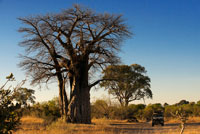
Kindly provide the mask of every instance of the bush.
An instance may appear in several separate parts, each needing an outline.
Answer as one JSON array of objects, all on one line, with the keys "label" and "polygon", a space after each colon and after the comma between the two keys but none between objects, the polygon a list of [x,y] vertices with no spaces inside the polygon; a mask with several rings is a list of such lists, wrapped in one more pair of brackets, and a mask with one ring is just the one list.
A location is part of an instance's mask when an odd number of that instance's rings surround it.
[{"label": "bush", "polygon": [[48,124],[56,120],[60,117],[61,117],[59,108],[58,99],[59,98],[55,98],[51,100],[46,102],[38,103],[35,104],[30,108],[29,113],[25,112],[29,115],[34,116],[41,118],[43,118],[44,119],[46,124]]},{"label": "bush", "polygon": [[10,92],[12,91],[8,89],[8,90],[1,89],[0,92],[0,110],[1,108],[0,113],[0,133],[2,134],[6,134],[11,133],[11,130],[15,130],[20,123],[19,122],[21,116],[20,107],[21,107],[18,103],[14,104],[13,101],[14,101],[13,92]]},{"label": "bush", "polygon": [[155,103],[157,104],[150,104],[144,109],[143,114],[143,119],[147,120],[145,121],[150,121],[155,110],[156,111],[164,111],[164,107],[159,103]]},{"label": "bush", "polygon": [[109,106],[107,102],[104,100],[99,99],[98,101],[97,99],[91,107],[92,113],[92,118],[109,118],[111,115],[112,111],[113,111],[111,106]]},{"label": "bush", "polygon": [[128,106],[127,112],[128,114],[127,119],[129,119],[134,118],[134,117],[138,119],[142,119],[142,115],[144,110],[146,106],[147,105],[141,104],[136,104],[138,105],[132,104]]},{"label": "bush", "polygon": [[[34,96],[31,95],[35,92],[34,91],[26,88],[22,88],[21,86],[23,85],[25,81],[23,81],[12,90],[10,88],[6,89],[5,88],[7,83],[11,81],[15,80],[15,79],[12,73],[10,75],[6,77],[7,80],[4,85],[0,87],[0,132],[1,134],[5,134],[12,133],[12,130],[15,130],[20,123],[19,121],[20,121],[22,111],[21,107],[25,105],[23,104],[28,104],[27,100],[29,100],[32,96],[32,101],[34,101]],[[20,96],[26,97],[24,98],[21,97],[19,100],[19,94],[24,94]],[[26,90],[20,90],[22,89],[26,89],[27,92],[23,92]],[[33,92],[28,92],[31,91]],[[28,93],[30,94],[27,94]]]}]

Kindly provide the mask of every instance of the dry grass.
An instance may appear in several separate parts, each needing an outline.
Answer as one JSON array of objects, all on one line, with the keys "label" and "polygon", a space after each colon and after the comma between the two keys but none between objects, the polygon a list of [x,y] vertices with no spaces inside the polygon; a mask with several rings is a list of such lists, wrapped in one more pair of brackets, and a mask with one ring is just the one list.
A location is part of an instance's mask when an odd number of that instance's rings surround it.
[{"label": "dry grass", "polygon": [[[61,119],[56,122],[55,122],[48,126],[45,126],[44,121],[43,119],[32,117],[23,117],[21,120],[22,124],[20,129],[17,131],[13,133],[16,134],[179,134],[180,128],[178,124],[179,120],[171,120],[167,121],[166,126],[162,127],[158,126],[153,127],[152,128],[150,123],[129,123],[125,121],[117,120],[97,119],[93,119],[92,122],[94,124],[76,124],[64,123]],[[192,122],[195,124],[186,126],[186,128],[184,134],[199,134],[200,132],[200,126],[199,121],[200,123],[200,118],[195,117],[191,118],[190,118],[188,122]]]},{"label": "dry grass", "polygon": [[104,119],[95,119],[93,120],[93,124],[72,124],[63,122],[62,118],[48,126],[45,126],[44,121],[42,119],[34,117],[23,117],[21,120],[21,124],[20,129],[13,133],[16,134],[83,134],[87,133],[88,134],[105,134],[106,131],[106,134],[112,134],[116,133],[114,127],[109,127],[109,125],[111,122],[111,121]]},{"label": "dry grass", "polygon": [[190,123],[200,123],[200,117],[190,117],[187,122]]},{"label": "dry grass", "polygon": [[[200,123],[200,117],[189,117],[187,121],[187,123]],[[180,123],[180,120],[176,118],[169,118],[171,119],[166,119],[165,122],[168,123]]]},{"label": "dry grass", "polygon": [[21,122],[26,123],[30,123],[28,122],[35,123],[39,123],[39,124],[44,122],[44,120],[40,118],[28,116],[26,116],[22,118],[21,121]]},{"label": "dry grass", "polygon": [[42,131],[46,129],[46,127],[44,123],[44,120],[40,118],[35,117],[31,117],[27,116],[25,118],[24,116],[21,120],[21,126],[19,126],[19,130],[15,133],[24,134],[26,134],[26,132],[33,131],[33,133],[36,131]]},{"label": "dry grass", "polygon": [[107,125],[119,123],[127,123],[127,121],[125,120],[110,120],[105,118],[97,119],[93,118],[95,119],[92,119],[92,123],[98,125]]}]

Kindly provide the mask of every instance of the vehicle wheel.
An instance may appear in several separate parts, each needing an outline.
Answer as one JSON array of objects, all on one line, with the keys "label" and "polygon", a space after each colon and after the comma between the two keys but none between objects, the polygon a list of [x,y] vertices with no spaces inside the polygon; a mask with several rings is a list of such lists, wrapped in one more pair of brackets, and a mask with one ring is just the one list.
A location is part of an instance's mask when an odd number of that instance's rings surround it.
[{"label": "vehicle wheel", "polygon": [[152,128],[154,125],[154,123],[152,123]]},{"label": "vehicle wheel", "polygon": [[164,126],[164,123],[160,124],[163,126]]}]

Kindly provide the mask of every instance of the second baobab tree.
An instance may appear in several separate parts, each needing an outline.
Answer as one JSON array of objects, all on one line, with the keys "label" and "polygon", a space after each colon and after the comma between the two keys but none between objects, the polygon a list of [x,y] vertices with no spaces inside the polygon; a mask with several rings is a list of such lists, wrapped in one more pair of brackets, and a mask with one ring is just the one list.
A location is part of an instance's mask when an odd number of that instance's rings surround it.
[{"label": "second baobab tree", "polygon": [[152,98],[152,92],[150,88],[150,78],[146,75],[146,71],[145,68],[140,65],[136,64],[133,64],[129,66],[127,65],[112,65],[107,67],[103,72],[104,76],[102,77],[105,79],[109,79],[109,81],[105,81],[101,82],[101,86],[107,88],[110,94],[111,94],[115,97],[116,97],[119,102],[120,102],[121,106],[123,106],[127,107],[130,101],[131,102],[137,100],[148,98]]},{"label": "second baobab tree", "polygon": [[[92,70],[93,72],[99,68],[102,69],[107,65],[116,63],[119,59],[116,54],[120,49],[121,44],[124,39],[130,35],[129,29],[120,15],[116,15],[105,13],[96,13],[89,9],[80,7],[76,5],[72,8],[65,10],[60,13],[54,14],[41,15],[32,17],[19,18],[25,25],[18,30],[25,34],[25,40],[19,44],[26,49],[27,52],[23,57],[20,66],[28,72],[32,78],[33,84],[44,82],[54,79],[58,79],[60,96],[59,97],[62,114],[67,117],[67,121],[75,123],[91,123],[90,95],[90,91],[92,87],[99,83],[102,79],[93,82],[88,78],[91,78],[90,71]],[[65,85],[68,81],[70,85],[70,92],[69,99],[67,99]]]}]

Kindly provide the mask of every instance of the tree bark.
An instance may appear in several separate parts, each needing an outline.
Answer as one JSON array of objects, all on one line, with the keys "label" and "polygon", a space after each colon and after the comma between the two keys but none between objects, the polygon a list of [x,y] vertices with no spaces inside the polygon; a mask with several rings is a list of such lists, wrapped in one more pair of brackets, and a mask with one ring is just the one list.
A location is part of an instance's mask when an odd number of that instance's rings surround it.
[{"label": "tree bark", "polygon": [[128,99],[125,99],[125,107],[128,107],[129,101]]},{"label": "tree bark", "polygon": [[180,134],[183,134],[185,127],[185,123],[181,123],[181,130]]},{"label": "tree bark", "polygon": [[63,97],[62,95],[63,99],[63,107],[64,117],[66,118],[67,117],[68,107],[68,101],[67,94],[65,88],[65,81],[63,84],[63,88],[62,92],[64,93],[62,93]]},{"label": "tree bark", "polygon": [[59,80],[58,79],[59,93],[59,103],[60,113],[62,117],[64,115],[63,104],[63,88],[62,90],[63,86],[63,82]]},{"label": "tree bark", "polygon": [[91,116],[90,101],[90,97],[89,88],[87,87],[83,87],[80,81],[79,80],[75,80],[72,87],[72,97],[68,106],[68,108],[67,121],[73,123],[83,123],[90,124],[91,122]]},{"label": "tree bark", "polygon": [[58,81],[59,85],[58,83],[59,87],[59,100],[60,112],[62,117],[66,117],[66,115],[68,110],[67,106],[68,108],[68,102],[67,95],[65,89],[65,82],[62,77],[61,74],[59,75],[57,75]]},{"label": "tree bark", "polygon": [[76,71],[77,71],[73,77],[73,82],[71,92],[72,90],[72,92],[69,105],[68,104],[68,108],[67,121],[73,123],[79,123],[90,124],[91,122],[91,117],[90,100],[90,88],[88,85],[88,76],[87,63],[82,62],[84,63],[77,65],[77,67]]}]

